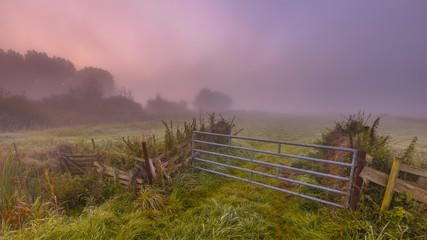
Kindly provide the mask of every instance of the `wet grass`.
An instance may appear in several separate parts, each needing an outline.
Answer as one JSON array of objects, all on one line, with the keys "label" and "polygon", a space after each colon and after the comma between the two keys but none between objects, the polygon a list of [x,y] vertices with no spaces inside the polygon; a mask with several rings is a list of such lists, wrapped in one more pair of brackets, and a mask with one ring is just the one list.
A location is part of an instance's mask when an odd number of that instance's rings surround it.
[{"label": "wet grass", "polygon": [[[354,230],[354,216],[344,210],[331,208],[321,204],[297,197],[224,177],[188,169],[173,178],[162,187],[155,186],[134,198],[125,194],[116,197],[97,207],[87,207],[78,216],[55,215],[28,222],[19,230],[13,230],[5,226],[0,226],[0,239],[365,239],[375,239],[381,236],[381,229],[372,229],[372,233]],[[92,137],[98,145],[122,141],[122,137],[131,136],[149,136],[153,134],[160,140],[165,132],[161,122],[145,122],[128,124],[112,124],[95,126],[51,129],[43,131],[8,133],[0,134],[0,147],[5,148],[14,142],[18,143],[18,150],[34,160],[44,157],[43,153],[49,150],[54,145],[63,141],[74,142],[89,142]],[[308,116],[260,117],[256,119],[243,117],[237,121],[238,128],[245,128],[239,135],[251,137],[305,143],[313,143],[327,127],[332,127],[337,117],[319,117],[315,118]],[[427,124],[394,119],[388,119],[379,130],[393,136],[397,146],[407,147],[415,134],[419,139],[419,149],[423,150],[427,149]],[[273,151],[276,147],[262,143],[254,144],[237,142],[243,146],[260,148]],[[283,148],[282,152],[306,155],[305,150],[301,148]]]},{"label": "wet grass", "polygon": [[290,196],[286,196],[278,192],[243,183],[233,180],[198,172],[181,174],[168,186],[174,189],[170,194],[165,194],[169,200],[165,210],[158,214],[150,214],[142,208],[138,209],[138,203],[125,198],[112,200],[99,207],[86,209],[80,216],[74,217],[54,216],[42,222],[35,222],[18,232],[4,232],[2,239],[142,239],[297,239],[320,238],[329,239],[331,233],[325,233],[324,229],[328,219],[334,216],[326,212],[304,210],[303,205],[307,203]]}]

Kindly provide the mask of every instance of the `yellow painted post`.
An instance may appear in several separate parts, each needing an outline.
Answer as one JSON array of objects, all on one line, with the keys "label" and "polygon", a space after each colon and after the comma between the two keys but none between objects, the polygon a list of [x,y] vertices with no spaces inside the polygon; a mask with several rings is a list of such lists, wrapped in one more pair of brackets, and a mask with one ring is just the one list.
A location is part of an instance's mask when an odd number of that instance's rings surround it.
[{"label": "yellow painted post", "polygon": [[393,192],[397,177],[398,177],[401,161],[400,159],[395,157],[393,161],[392,167],[388,180],[385,193],[381,207],[381,211],[388,210],[390,206],[392,200]]}]

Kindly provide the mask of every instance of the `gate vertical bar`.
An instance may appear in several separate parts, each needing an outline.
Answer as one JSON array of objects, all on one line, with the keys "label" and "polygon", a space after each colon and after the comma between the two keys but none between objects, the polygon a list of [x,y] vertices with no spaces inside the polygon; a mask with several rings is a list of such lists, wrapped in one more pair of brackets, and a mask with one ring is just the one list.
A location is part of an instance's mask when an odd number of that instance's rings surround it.
[{"label": "gate vertical bar", "polygon": [[192,160],[191,162],[192,166],[193,171],[194,169],[194,156],[195,158],[194,153],[194,138],[195,134],[196,133],[192,132],[192,139],[191,146]]},{"label": "gate vertical bar", "polygon": [[350,175],[350,177],[348,189],[346,203],[347,208],[351,207],[350,206],[350,201],[352,188],[354,175],[355,168],[357,164],[357,160],[358,152],[357,150],[353,152],[352,157],[352,165]]},{"label": "gate vertical bar", "polygon": [[[228,135],[228,146],[231,146],[231,140],[232,140],[230,135],[229,137]],[[230,167],[231,166],[230,157],[228,157],[228,166]]]}]

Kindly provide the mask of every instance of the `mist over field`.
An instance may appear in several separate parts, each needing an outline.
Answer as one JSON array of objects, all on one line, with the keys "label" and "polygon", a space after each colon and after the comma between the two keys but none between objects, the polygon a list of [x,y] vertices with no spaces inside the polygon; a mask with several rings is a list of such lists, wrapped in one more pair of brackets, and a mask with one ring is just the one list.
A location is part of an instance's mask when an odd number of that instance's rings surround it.
[{"label": "mist over field", "polygon": [[0,0],[0,239],[318,239],[427,239],[427,0],[376,0],[343,1],[337,0],[315,1],[251,0],[109,1]]},{"label": "mist over field", "polygon": [[[287,113],[351,113],[362,111],[369,113],[423,118],[427,117],[427,44],[427,3],[423,1],[364,1],[352,2],[330,1],[325,2],[239,1],[216,1],[142,2],[136,1],[114,2],[101,2],[74,1],[66,3],[48,0],[34,2],[5,0],[0,2],[0,46],[5,56],[9,49],[16,52],[16,62],[0,62],[0,87],[16,93],[25,92],[28,97],[38,99],[54,94],[66,94],[69,88],[78,89],[90,71],[104,72],[102,79],[110,83],[106,97],[121,93],[132,93],[132,99],[140,104],[145,110],[149,101],[157,99],[170,101],[177,112],[182,112],[178,107],[194,110],[199,108],[193,101],[203,88],[228,96],[232,100],[229,108]],[[31,64],[31,58],[24,57],[29,49],[40,61],[52,59],[53,64],[45,69],[43,64]],[[4,74],[15,69],[21,76]],[[31,79],[26,85],[22,83],[22,78]],[[26,63],[17,69],[21,60]]]}]

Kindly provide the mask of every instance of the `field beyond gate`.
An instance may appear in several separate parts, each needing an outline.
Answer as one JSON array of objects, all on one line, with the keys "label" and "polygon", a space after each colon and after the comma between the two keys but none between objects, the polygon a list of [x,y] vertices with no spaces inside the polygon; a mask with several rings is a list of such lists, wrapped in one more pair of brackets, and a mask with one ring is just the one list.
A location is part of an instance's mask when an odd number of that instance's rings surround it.
[{"label": "field beyond gate", "polygon": [[[349,207],[352,187],[358,152],[356,149],[287,142],[244,137],[212,133],[194,131],[192,141],[193,168],[233,178],[242,181],[273,189],[333,206],[342,208]],[[336,159],[321,159],[309,156],[303,156],[288,154],[282,150],[283,146],[300,147],[311,149],[315,149],[319,151],[335,151]],[[270,144],[276,151],[258,149],[239,146],[246,142],[262,142]],[[305,186],[311,190],[299,191],[298,186]],[[317,178],[317,184],[312,183],[312,177]]]}]

